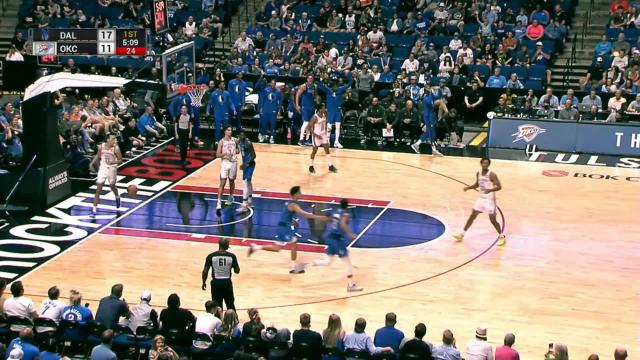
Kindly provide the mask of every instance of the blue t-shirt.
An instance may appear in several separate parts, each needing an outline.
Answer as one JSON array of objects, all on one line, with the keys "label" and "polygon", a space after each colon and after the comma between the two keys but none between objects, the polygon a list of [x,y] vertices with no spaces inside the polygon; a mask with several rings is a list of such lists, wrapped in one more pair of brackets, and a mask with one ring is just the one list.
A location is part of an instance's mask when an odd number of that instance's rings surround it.
[{"label": "blue t-shirt", "polygon": [[91,321],[93,321],[93,315],[90,309],[86,307],[81,306],[77,306],[67,306],[63,309],[61,318],[64,320],[73,321],[78,323],[82,325],[86,324]]},{"label": "blue t-shirt", "polygon": [[504,76],[500,75],[499,76],[491,75],[487,81],[487,87],[490,88],[504,88],[506,85],[506,79]]},{"label": "blue t-shirt", "polygon": [[17,339],[12,340],[7,349],[5,356],[5,358],[9,358],[10,354],[12,350],[18,348],[22,350],[24,354],[22,360],[32,360],[38,358],[40,354],[39,349],[34,345],[30,343],[24,341],[19,338],[15,338]]},{"label": "blue t-shirt", "polygon": [[62,358],[57,354],[52,352],[44,351],[40,353],[40,360],[59,360]]},{"label": "blue t-shirt", "polygon": [[397,354],[399,351],[399,347],[401,343],[404,338],[404,333],[397,329],[392,326],[386,326],[377,330],[375,334],[374,341],[374,345],[378,347],[391,347]]}]

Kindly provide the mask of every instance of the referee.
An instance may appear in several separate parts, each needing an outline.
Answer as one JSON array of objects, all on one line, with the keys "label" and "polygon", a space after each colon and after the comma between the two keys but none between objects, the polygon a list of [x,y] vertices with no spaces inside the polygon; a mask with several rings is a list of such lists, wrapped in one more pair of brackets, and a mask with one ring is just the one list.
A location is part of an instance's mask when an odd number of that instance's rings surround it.
[{"label": "referee", "polygon": [[213,301],[222,306],[224,301],[226,308],[235,310],[233,286],[231,278],[231,268],[237,275],[240,271],[239,265],[235,255],[228,251],[229,245],[229,240],[224,238],[219,241],[219,250],[212,253],[207,256],[202,274],[202,290],[206,290],[206,282],[208,277],[209,269],[212,268],[211,295]]},{"label": "referee", "polygon": [[183,167],[187,165],[186,158],[188,149],[192,136],[192,115],[188,113],[188,109],[187,105],[182,105],[181,108],[180,113],[175,124],[175,136],[179,144],[180,156]]}]

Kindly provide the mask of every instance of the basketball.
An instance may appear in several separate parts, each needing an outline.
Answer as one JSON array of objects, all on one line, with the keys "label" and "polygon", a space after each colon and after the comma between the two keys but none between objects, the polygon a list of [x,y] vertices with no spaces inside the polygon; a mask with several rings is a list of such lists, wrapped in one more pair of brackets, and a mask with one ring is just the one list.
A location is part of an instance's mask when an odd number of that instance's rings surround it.
[{"label": "basketball", "polygon": [[129,185],[127,189],[127,191],[128,195],[133,196],[135,196],[137,194],[138,188],[136,185]]}]

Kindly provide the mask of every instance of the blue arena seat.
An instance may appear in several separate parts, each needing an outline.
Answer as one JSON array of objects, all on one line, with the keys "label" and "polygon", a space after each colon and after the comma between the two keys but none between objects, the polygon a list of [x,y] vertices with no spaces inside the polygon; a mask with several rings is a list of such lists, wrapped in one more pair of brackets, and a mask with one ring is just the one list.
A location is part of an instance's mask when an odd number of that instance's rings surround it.
[{"label": "blue arena seat", "polygon": [[545,78],[546,74],[546,68],[545,66],[537,65],[532,65],[529,70],[528,77],[529,81],[530,80],[540,81]]},{"label": "blue arena seat", "polygon": [[528,70],[526,67],[522,66],[512,66],[511,68],[511,72],[516,74],[521,81],[523,81],[527,79],[528,75]]},{"label": "blue arena seat", "polygon": [[536,80],[527,80],[525,83],[525,87],[526,89],[541,90],[542,88],[542,81]]}]

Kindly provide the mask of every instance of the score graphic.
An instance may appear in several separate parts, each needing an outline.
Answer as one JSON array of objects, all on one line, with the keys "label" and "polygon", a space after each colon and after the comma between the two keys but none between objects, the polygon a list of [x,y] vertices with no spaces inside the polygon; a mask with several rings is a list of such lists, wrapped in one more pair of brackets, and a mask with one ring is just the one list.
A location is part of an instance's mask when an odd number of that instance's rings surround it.
[{"label": "score graphic", "polygon": [[52,55],[109,55],[142,56],[146,55],[146,41],[147,35],[146,30],[140,29],[34,29],[30,32],[30,36],[33,41],[33,55],[39,56]]}]

